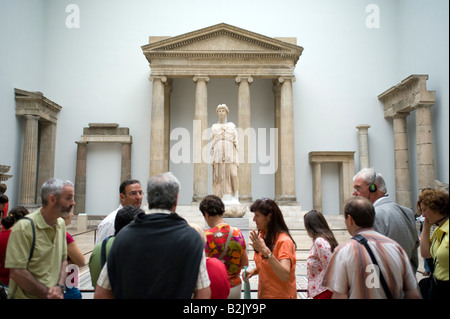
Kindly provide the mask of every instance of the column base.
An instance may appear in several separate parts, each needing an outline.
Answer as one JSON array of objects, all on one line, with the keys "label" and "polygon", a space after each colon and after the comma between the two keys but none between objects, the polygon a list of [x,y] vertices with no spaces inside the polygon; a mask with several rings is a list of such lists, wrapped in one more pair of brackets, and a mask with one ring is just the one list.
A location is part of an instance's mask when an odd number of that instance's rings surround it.
[{"label": "column base", "polygon": [[194,205],[199,205],[199,203],[207,196],[205,195],[195,195],[192,197],[192,201],[191,204]]},{"label": "column base", "polygon": [[298,203],[295,195],[281,195],[275,198],[276,203],[280,206],[296,206],[300,205]]},{"label": "column base", "polygon": [[252,195],[244,195],[240,194],[239,197],[239,202],[242,203],[251,203],[253,202]]}]

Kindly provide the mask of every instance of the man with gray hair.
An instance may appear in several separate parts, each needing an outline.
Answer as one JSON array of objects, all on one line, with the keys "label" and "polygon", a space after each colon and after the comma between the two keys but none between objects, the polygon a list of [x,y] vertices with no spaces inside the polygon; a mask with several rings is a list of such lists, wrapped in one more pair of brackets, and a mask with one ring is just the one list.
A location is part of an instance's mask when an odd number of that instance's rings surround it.
[{"label": "man with gray hair", "polygon": [[59,217],[67,217],[75,204],[73,183],[52,178],[44,183],[41,189],[42,208],[18,221],[14,226],[7,245],[5,267],[10,269],[10,278],[9,297],[17,299],[35,299],[39,298],[58,299],[64,299],[67,258],[67,249],[65,220]]},{"label": "man with gray hair", "polygon": [[384,180],[381,174],[376,172],[373,168],[365,168],[358,172],[353,179],[353,195],[365,197],[372,202],[375,210],[375,219],[373,227],[376,231],[398,242],[405,251],[410,259],[411,264],[414,274],[418,267],[418,252],[419,242],[418,233],[415,224],[415,218],[411,209],[399,205],[393,201],[388,197],[386,185]]},{"label": "man with gray hair", "polygon": [[150,212],[138,214],[133,222],[121,230],[116,237],[109,254],[107,262],[103,268],[98,279],[94,297],[98,298],[141,299],[170,299],[209,298],[211,293],[210,288],[210,282],[207,271],[204,245],[198,233],[182,218],[176,212],[180,183],[172,173],[168,172],[150,178],[147,187],[147,195]]}]

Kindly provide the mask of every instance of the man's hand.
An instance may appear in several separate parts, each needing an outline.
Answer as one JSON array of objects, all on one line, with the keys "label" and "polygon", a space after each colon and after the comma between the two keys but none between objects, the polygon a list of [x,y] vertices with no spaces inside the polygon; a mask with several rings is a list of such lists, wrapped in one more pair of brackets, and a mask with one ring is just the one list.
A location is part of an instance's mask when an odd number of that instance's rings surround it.
[{"label": "man's hand", "polygon": [[48,299],[64,299],[64,294],[62,288],[59,286],[53,286],[48,289],[47,298]]}]

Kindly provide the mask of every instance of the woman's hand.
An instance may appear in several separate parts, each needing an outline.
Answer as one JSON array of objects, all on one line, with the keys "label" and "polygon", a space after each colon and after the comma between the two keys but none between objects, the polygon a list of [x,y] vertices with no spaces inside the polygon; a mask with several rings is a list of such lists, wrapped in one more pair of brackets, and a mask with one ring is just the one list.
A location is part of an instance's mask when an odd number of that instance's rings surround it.
[{"label": "woman's hand", "polygon": [[[258,274],[257,269],[258,268],[254,268],[250,270],[246,270],[245,274],[244,272],[243,280],[247,282],[248,282],[249,279],[255,275],[257,275]],[[245,275],[246,273],[246,277]]]},{"label": "woman's hand", "polygon": [[260,253],[265,257],[267,257],[271,253],[270,249],[266,246],[264,239],[256,230],[254,230],[250,232],[249,237],[252,242],[252,243],[249,244],[254,248],[254,250],[259,252]]}]

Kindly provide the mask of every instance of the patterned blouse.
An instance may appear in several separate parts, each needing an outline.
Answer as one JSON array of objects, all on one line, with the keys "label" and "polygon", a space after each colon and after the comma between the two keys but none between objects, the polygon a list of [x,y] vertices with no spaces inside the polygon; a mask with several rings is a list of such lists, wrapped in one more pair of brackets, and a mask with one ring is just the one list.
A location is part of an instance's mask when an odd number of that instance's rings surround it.
[{"label": "patterned blouse", "polygon": [[312,298],[327,290],[328,289],[322,286],[322,281],[328,266],[330,260],[332,255],[331,247],[328,241],[321,237],[318,237],[313,243],[312,247],[311,247],[309,256],[307,260],[308,291],[308,296]]},{"label": "patterned blouse", "polygon": [[[233,232],[232,237],[229,243],[229,248],[223,259],[224,264],[226,265],[228,274],[230,278],[231,287],[241,284],[240,274],[241,268],[240,269],[241,257],[246,247],[244,237],[240,229],[233,227]],[[205,252],[207,257],[213,257],[218,258],[222,252],[226,243],[230,229],[230,225],[224,224],[219,224],[213,228],[205,230],[206,239]]]}]

